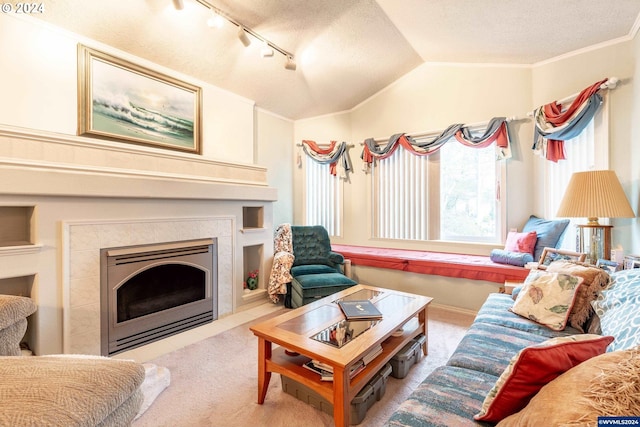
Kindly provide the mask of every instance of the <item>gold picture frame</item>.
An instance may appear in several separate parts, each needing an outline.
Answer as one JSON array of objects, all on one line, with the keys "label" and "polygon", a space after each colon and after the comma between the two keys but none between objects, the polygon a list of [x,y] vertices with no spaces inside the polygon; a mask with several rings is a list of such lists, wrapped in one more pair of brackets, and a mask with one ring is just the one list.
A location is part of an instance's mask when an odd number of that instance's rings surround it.
[{"label": "gold picture frame", "polygon": [[586,253],[582,253],[559,249],[545,247],[538,262],[538,269],[546,270],[548,265],[552,262],[558,260],[569,260],[573,261],[584,262],[586,258]]},{"label": "gold picture frame", "polygon": [[199,87],[94,49],[78,44],[78,134],[199,154],[201,153],[201,103],[202,91]]}]

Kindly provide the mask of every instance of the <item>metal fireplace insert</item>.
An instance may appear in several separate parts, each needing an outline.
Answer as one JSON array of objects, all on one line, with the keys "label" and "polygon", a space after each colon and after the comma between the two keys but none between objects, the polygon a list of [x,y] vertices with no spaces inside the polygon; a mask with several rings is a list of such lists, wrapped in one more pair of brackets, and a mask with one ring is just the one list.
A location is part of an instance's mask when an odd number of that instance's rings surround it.
[{"label": "metal fireplace insert", "polygon": [[213,321],[217,318],[217,240],[215,238],[145,245],[101,249],[101,355],[108,356],[137,347]]}]

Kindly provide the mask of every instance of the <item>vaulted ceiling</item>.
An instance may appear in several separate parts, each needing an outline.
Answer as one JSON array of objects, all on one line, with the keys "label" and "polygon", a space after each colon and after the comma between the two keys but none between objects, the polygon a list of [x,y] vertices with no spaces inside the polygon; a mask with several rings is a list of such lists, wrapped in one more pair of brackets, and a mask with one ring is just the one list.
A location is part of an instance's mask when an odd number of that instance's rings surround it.
[{"label": "vaulted ceiling", "polygon": [[213,29],[205,24],[211,13],[197,0],[184,0],[184,10],[176,11],[171,0],[43,0],[46,12],[36,17],[55,25],[235,93],[255,101],[257,106],[291,119],[298,119],[351,109],[424,62],[496,63],[531,65],[584,48],[633,36],[640,11],[640,0],[335,0],[203,0],[295,56],[297,71],[284,69],[285,57],[277,53],[269,58],[260,57],[260,44],[255,41],[246,49],[237,39],[238,28],[228,22],[221,28]]}]

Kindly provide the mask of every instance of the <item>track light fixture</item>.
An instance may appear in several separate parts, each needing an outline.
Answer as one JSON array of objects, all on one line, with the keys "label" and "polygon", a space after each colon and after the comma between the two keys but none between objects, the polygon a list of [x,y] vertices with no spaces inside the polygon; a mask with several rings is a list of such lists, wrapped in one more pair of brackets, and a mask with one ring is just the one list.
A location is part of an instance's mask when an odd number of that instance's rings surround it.
[{"label": "track light fixture", "polygon": [[263,41],[263,46],[261,50],[261,56],[264,57],[273,57],[274,55],[274,49],[265,41],[264,43]]},{"label": "track light fixture", "polygon": [[297,67],[297,66],[292,56],[287,56],[286,59],[285,65],[284,67],[285,69],[295,71]]},{"label": "track light fixture", "polygon": [[247,47],[251,44],[251,40],[250,40],[244,27],[243,26],[239,26],[238,37],[242,44],[246,47]]},{"label": "track light fixture", "polygon": [[[245,26],[228,15],[213,5],[209,4],[207,0],[194,0],[199,4],[211,11],[213,15],[207,20],[207,24],[211,27],[219,27],[222,25],[217,23],[225,20],[238,27],[238,38],[246,48],[252,43],[249,35],[262,42],[264,46],[261,50],[262,57],[272,57],[275,51],[283,55],[286,59],[284,68],[288,70],[296,70],[296,65],[293,54],[281,48],[254,31],[250,28]],[[176,9],[183,9],[183,0],[172,0]]]},{"label": "track light fixture", "polygon": [[183,0],[173,0],[173,4],[176,10],[183,10],[184,8],[184,4]]}]

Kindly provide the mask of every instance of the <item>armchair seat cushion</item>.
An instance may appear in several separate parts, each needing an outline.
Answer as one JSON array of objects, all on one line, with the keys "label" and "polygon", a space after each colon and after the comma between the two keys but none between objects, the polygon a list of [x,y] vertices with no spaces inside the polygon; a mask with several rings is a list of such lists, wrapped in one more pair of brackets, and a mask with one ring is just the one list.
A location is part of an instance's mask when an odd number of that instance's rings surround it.
[{"label": "armchair seat cushion", "polygon": [[349,288],[358,283],[339,273],[314,274],[310,274],[294,277],[291,285],[292,295],[291,301],[294,308],[307,304],[315,300]]},{"label": "armchair seat cushion", "polygon": [[323,274],[340,273],[336,270],[337,269],[327,265],[317,264],[311,264],[307,265],[302,265],[296,266],[291,268],[291,275],[294,277],[306,275],[319,274]]},{"label": "armchair seat cushion", "polygon": [[316,274],[309,274],[295,277],[293,282],[299,284],[299,288],[309,292],[313,290],[317,290],[314,292],[323,292],[322,289],[338,286],[342,287],[347,286],[352,286],[358,283],[340,273],[332,272],[334,273]]}]

